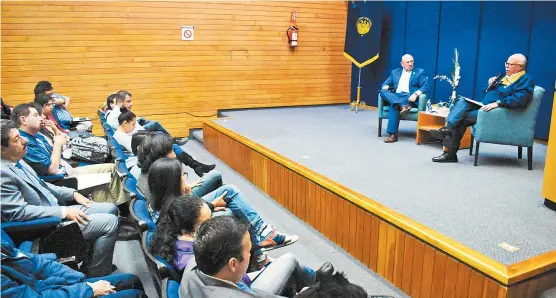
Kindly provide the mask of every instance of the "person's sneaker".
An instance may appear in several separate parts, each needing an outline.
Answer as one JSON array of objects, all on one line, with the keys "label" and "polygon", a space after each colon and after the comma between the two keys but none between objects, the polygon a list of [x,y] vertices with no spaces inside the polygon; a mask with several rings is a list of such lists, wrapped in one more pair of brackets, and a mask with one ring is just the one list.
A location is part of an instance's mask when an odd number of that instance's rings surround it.
[{"label": "person's sneaker", "polygon": [[299,236],[295,235],[288,235],[284,233],[279,232],[275,227],[267,226],[262,232],[260,235],[261,236],[261,240],[259,245],[263,251],[267,251],[279,248],[285,246],[289,245],[299,240]]},{"label": "person's sneaker", "polygon": [[259,248],[252,254],[249,266],[247,272],[248,273],[257,272],[255,271],[260,271],[270,264],[273,260],[273,259],[268,256],[266,252],[264,252]]}]

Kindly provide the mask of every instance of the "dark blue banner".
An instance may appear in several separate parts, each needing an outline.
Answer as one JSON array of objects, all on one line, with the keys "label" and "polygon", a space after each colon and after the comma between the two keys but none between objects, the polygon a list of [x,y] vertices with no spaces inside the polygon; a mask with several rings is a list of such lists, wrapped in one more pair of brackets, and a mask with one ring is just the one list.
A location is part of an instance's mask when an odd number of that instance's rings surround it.
[{"label": "dark blue banner", "polygon": [[347,25],[345,43],[344,56],[360,68],[370,64],[378,59],[380,50],[382,13],[382,2],[374,1],[348,1],[348,10]]}]

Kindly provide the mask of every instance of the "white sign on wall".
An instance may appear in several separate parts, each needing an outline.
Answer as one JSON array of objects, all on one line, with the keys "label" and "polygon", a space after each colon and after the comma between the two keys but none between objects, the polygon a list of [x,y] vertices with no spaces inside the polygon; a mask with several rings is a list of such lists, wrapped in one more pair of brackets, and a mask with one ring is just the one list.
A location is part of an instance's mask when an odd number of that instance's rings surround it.
[{"label": "white sign on wall", "polygon": [[181,29],[181,36],[184,41],[194,40],[194,26],[182,26]]}]

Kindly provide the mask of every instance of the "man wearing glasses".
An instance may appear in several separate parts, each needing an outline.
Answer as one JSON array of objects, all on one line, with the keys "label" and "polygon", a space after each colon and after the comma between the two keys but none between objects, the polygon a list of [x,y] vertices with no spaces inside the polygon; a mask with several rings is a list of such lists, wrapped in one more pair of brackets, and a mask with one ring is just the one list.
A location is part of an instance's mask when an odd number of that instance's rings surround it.
[{"label": "man wearing glasses", "polygon": [[432,161],[441,163],[454,162],[458,161],[456,153],[459,148],[461,140],[465,132],[467,127],[476,124],[477,116],[479,110],[488,111],[498,108],[503,108],[512,109],[525,107],[531,100],[533,96],[534,83],[529,75],[525,71],[527,60],[525,56],[521,54],[514,54],[510,56],[505,64],[506,75],[490,78],[489,83],[482,101],[483,107],[465,100],[460,99],[451,110],[446,120],[446,126],[436,130],[430,131],[431,135],[443,140],[443,144],[446,149],[442,155],[433,158]]}]

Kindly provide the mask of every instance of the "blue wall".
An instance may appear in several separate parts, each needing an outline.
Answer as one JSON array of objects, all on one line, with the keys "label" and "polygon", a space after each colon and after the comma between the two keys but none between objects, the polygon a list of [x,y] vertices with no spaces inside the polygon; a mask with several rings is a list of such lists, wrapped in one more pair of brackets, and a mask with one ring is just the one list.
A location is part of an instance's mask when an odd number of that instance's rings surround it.
[{"label": "blue wall", "polygon": [[[400,66],[399,62],[402,55],[408,53],[414,56],[416,67],[422,68],[427,72],[431,85],[431,100],[436,101],[446,101],[452,92],[447,82],[431,80],[437,74],[450,74],[454,47],[459,49],[462,80],[458,88],[458,94],[471,97],[480,97],[488,78],[504,71],[504,63],[509,55],[519,52],[525,54],[529,60],[528,71],[532,76],[536,84],[544,88],[546,92],[539,112],[535,137],[542,139],[548,139],[554,88],[556,77],[556,2],[507,2],[503,1],[483,2],[466,2],[449,1],[439,2],[393,1],[384,3],[383,9],[382,34],[380,60],[362,69],[361,80],[362,98],[367,104],[376,106],[377,91],[392,69]],[[358,81],[358,67],[352,66],[352,100],[355,100],[355,92]]]}]

